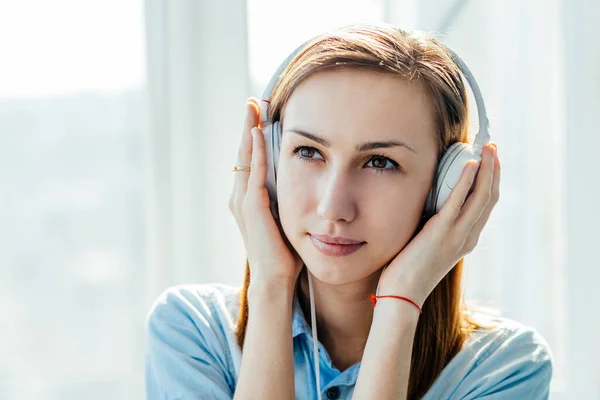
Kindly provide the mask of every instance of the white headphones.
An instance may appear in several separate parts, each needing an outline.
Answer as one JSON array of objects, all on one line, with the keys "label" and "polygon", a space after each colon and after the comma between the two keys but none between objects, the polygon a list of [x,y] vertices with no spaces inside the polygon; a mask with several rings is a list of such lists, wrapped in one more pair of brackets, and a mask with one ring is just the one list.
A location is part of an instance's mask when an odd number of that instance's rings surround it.
[{"label": "white headphones", "polygon": [[[468,82],[475,97],[478,113],[479,129],[473,144],[458,142],[450,146],[439,161],[434,183],[430,191],[425,207],[426,216],[431,216],[440,210],[458,181],[463,170],[468,161],[473,159],[480,162],[482,149],[490,140],[489,129],[489,123],[483,98],[476,81],[469,69],[461,59],[450,48],[446,48]],[[269,105],[273,89],[281,74],[296,55],[310,40],[300,46],[285,59],[272,77],[263,94],[260,105],[260,121],[265,140],[265,144],[267,160],[267,177],[265,182],[271,201],[271,210],[276,222],[280,225],[277,202],[276,186],[277,178],[277,169],[281,145],[282,134],[279,120],[274,122],[269,119]],[[312,323],[312,327],[316,380],[319,396],[321,398],[318,346],[316,323]],[[311,321],[316,321],[312,280],[310,272],[307,270],[310,294],[311,312]]]}]

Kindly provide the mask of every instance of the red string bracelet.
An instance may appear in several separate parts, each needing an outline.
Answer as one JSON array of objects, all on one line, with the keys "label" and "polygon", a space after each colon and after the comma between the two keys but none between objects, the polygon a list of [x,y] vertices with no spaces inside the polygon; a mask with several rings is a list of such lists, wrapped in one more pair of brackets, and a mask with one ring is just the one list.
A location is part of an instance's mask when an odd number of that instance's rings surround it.
[{"label": "red string bracelet", "polygon": [[406,301],[414,305],[414,306],[418,308],[420,314],[422,314],[422,309],[413,301],[405,297],[392,295],[387,295],[377,296],[373,294],[369,294],[369,298],[373,305],[374,308],[377,302],[377,298],[395,298]]}]

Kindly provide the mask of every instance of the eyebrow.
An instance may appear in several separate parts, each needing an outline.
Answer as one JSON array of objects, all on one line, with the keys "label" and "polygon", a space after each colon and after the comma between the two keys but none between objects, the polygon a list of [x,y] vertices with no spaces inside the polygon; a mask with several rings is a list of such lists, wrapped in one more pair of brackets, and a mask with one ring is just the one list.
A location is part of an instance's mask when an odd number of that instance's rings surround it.
[{"label": "eyebrow", "polygon": [[[356,151],[365,151],[382,148],[403,147],[407,149],[415,154],[419,154],[415,150],[406,143],[402,141],[391,140],[389,141],[384,141],[366,142],[362,144],[356,146]],[[289,129],[285,129],[285,131],[295,133],[299,135],[303,136],[320,144],[326,147],[330,147],[330,142],[325,139],[297,128],[293,128]]]}]

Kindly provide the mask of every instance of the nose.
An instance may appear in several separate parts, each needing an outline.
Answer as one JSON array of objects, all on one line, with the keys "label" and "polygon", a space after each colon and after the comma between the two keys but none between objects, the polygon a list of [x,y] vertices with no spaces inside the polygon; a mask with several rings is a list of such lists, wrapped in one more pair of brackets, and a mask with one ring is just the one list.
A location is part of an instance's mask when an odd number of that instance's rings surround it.
[{"label": "nose", "polygon": [[354,219],[357,211],[354,193],[353,193],[356,188],[349,176],[341,172],[332,171],[331,173],[321,177],[325,181],[320,185],[321,191],[321,195],[317,209],[317,213],[323,220],[331,222],[348,222]]}]

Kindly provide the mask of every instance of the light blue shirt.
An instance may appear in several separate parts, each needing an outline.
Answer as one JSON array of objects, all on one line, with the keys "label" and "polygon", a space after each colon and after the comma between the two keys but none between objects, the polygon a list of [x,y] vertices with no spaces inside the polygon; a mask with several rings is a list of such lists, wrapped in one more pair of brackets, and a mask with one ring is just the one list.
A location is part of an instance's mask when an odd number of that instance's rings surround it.
[{"label": "light blue shirt", "polygon": [[[189,400],[206,399],[232,399],[240,370],[241,354],[234,332],[238,312],[240,287],[215,284],[173,286],[158,297],[148,315],[147,322],[147,345],[145,373],[147,400],[167,399]],[[552,357],[548,344],[536,331],[517,322],[504,318],[498,328],[476,331],[469,339],[461,351],[450,361],[422,399],[427,400],[450,399],[454,400],[483,399],[489,400],[520,399],[548,399],[552,370]],[[300,400],[317,398],[311,330],[296,297],[294,301],[293,324],[293,337],[295,385],[295,397]],[[323,399],[351,399],[361,363],[355,364],[342,372],[335,368],[325,348],[319,342],[321,394]]]}]

